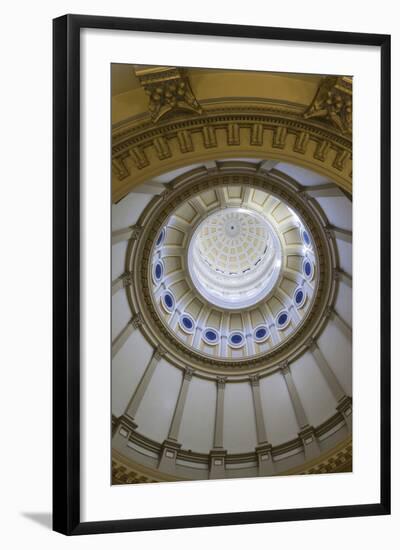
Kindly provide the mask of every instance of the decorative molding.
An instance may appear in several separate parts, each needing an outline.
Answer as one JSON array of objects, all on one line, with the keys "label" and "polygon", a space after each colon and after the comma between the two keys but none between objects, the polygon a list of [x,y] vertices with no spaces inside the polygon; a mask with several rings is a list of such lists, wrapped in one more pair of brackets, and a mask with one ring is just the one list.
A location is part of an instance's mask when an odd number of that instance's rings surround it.
[{"label": "decorative molding", "polygon": [[285,376],[290,375],[291,373],[290,369],[290,365],[288,361],[284,361],[280,366],[280,372]]},{"label": "decorative molding", "polygon": [[153,483],[161,480],[136,472],[134,468],[126,466],[120,463],[113,459],[112,462],[112,485],[130,484],[147,483]]},{"label": "decorative molding", "polygon": [[308,351],[312,351],[317,347],[317,343],[315,339],[316,338],[310,337],[307,342],[306,345],[306,347],[310,350]]},{"label": "decorative molding", "polygon": [[335,128],[344,134],[352,134],[352,77],[323,77],[322,81],[314,98],[311,104],[304,114],[304,119],[310,119],[314,118],[319,119]]},{"label": "decorative molding", "polygon": [[155,123],[167,115],[175,112],[184,111],[197,114],[201,113],[202,109],[195,97],[191,88],[189,80],[185,74],[183,69],[175,67],[162,67],[152,66],[143,68],[136,67],[135,73],[149,98],[149,103],[148,107],[152,121]]},{"label": "decorative molding", "polygon": [[133,327],[135,330],[139,328],[144,322],[144,320],[142,314],[138,313],[131,319],[131,321],[130,322]]},{"label": "decorative molding", "polygon": [[325,310],[324,315],[326,319],[330,319],[332,318],[334,314],[334,310],[332,306],[330,304]]},{"label": "decorative molding", "polygon": [[167,350],[161,345],[160,345],[155,349],[154,354],[154,358],[158,361],[159,361],[167,354]]},{"label": "decorative molding", "polygon": [[[257,445],[253,452],[249,453],[231,455],[223,448],[216,448],[210,449],[209,453],[200,453],[184,450],[178,442],[166,439],[162,444],[153,441],[135,431],[125,438],[126,444],[130,441],[134,442],[138,447],[142,447],[145,456],[149,451],[160,456],[167,448],[175,451],[176,455],[173,460],[195,462],[207,465],[210,472],[212,458],[222,459],[222,468],[227,461],[231,465],[240,464],[245,460],[249,462],[258,461],[263,455],[267,454],[276,467],[280,462],[279,455],[281,451],[277,454],[277,448],[282,449],[282,445],[275,447],[267,442]],[[275,472],[267,473],[260,469],[258,475],[262,476],[269,475],[285,475],[331,473],[348,472],[352,471],[352,438],[350,434],[345,440],[315,457],[287,470],[275,469]],[[125,454],[124,447],[112,448],[113,476],[113,484],[143,483],[147,482],[187,480],[187,477],[179,476],[177,469],[171,475],[164,471],[135,462]],[[318,428],[309,427],[301,432],[305,437],[310,434],[317,440],[316,432],[320,436],[323,432]],[[329,422],[324,430],[329,432],[333,427]],[[300,439],[298,439],[291,443],[301,444]]]},{"label": "decorative molding", "polygon": [[297,472],[301,475],[312,474],[322,474],[333,473],[352,472],[352,441],[345,446],[345,447],[328,458],[321,460],[315,465],[309,468],[306,468],[305,471]]},{"label": "decorative molding", "polygon": [[130,272],[125,272],[121,277],[122,282],[124,289],[132,284],[132,280],[133,274]]},{"label": "decorative molding", "polygon": [[[171,170],[185,164],[186,158],[190,153],[191,162],[196,163],[210,155],[210,150],[214,150],[213,155],[221,158],[228,157],[230,147],[239,155],[249,155],[249,144],[253,149],[253,153],[263,157],[274,156],[274,152],[281,151],[286,161],[297,163],[321,171],[334,180],[347,191],[351,192],[351,163],[352,143],[347,134],[342,134],[329,126],[324,127],[314,122],[312,118],[282,110],[250,107],[243,106],[239,112],[232,108],[208,109],[206,113],[164,122],[156,125],[147,123],[139,125],[133,123],[113,132],[112,158],[116,160],[116,180],[113,185],[113,201],[117,201],[137,185],[149,178],[161,173],[165,168],[159,163],[167,159]],[[198,139],[199,133],[203,139]]]},{"label": "decorative molding", "polygon": [[275,148],[283,149],[284,148],[288,132],[287,128],[284,126],[278,126],[274,131],[273,135],[273,139],[272,146]]},{"label": "decorative molding", "polygon": [[129,150],[128,152],[124,152],[122,155],[116,156],[112,158],[112,168],[113,172],[117,175],[120,180],[122,180],[128,176],[129,176],[129,171],[126,165],[125,160],[130,155]]},{"label": "decorative molding", "polygon": [[141,226],[137,225],[133,225],[132,227],[131,225],[132,232],[130,238],[130,240],[134,241],[138,239],[141,236],[143,229]]}]

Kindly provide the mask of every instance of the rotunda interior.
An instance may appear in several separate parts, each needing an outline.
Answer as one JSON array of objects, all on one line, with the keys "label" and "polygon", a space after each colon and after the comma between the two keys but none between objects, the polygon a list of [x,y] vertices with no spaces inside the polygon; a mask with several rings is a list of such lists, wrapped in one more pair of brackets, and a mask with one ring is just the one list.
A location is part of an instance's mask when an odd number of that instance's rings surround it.
[{"label": "rotunda interior", "polygon": [[[343,472],[352,471],[352,307],[351,78],[342,77],[113,64],[112,69],[112,421],[112,484]],[[342,98],[332,106],[332,97]]]}]

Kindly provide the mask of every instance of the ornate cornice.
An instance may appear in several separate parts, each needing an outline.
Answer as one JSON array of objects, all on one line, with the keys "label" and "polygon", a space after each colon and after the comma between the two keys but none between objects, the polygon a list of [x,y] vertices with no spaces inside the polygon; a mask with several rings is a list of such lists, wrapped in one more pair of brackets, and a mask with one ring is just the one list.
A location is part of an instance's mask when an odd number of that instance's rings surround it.
[{"label": "ornate cornice", "polygon": [[215,158],[227,158],[233,155],[240,156],[244,154],[263,158],[280,158],[307,166],[332,177],[347,191],[351,191],[351,165],[352,141],[341,132],[315,119],[281,109],[248,107],[241,105],[240,110],[232,108],[208,109],[204,114],[162,122],[157,124],[129,125],[122,130],[116,130],[113,135],[112,153],[114,174],[113,191],[113,201],[117,200],[141,182],[165,170],[165,164],[172,169],[187,163],[189,158],[194,163],[211,155]]}]

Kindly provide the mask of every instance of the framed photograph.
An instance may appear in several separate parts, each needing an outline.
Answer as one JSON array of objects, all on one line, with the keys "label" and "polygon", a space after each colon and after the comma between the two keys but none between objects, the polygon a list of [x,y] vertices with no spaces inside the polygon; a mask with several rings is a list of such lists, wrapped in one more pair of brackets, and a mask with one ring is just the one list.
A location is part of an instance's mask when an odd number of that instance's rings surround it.
[{"label": "framed photograph", "polygon": [[390,37],[385,35],[72,15],[54,21],[54,529],[66,535],[390,514]]}]

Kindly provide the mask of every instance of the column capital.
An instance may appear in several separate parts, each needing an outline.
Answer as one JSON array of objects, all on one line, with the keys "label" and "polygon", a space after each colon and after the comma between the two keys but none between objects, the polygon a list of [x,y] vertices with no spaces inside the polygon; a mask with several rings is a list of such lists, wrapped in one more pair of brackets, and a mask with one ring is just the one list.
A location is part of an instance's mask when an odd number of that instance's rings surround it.
[{"label": "column capital", "polygon": [[259,376],[258,374],[254,374],[254,375],[249,376],[249,380],[252,386],[259,386]]},{"label": "column capital", "polygon": [[216,380],[218,388],[224,389],[226,383],[227,377],[222,377],[218,376]]},{"label": "column capital", "polygon": [[318,347],[317,344],[317,343],[314,337],[311,337],[307,340],[306,345],[306,346],[311,352]]},{"label": "column capital", "polygon": [[330,226],[326,226],[324,229],[326,237],[331,240],[332,239],[334,238],[334,233],[331,228]]},{"label": "column capital", "polygon": [[[140,327],[143,323],[144,321],[143,317],[139,312],[138,314],[134,315],[131,320],[130,322],[134,329],[136,329]],[[125,284],[124,285],[125,287]]]},{"label": "column capital", "polygon": [[143,230],[144,229],[140,226],[136,224],[134,225],[132,225],[131,228],[132,232],[131,233],[130,240],[137,240],[140,236]]},{"label": "column capital", "polygon": [[324,315],[327,319],[331,319],[332,318],[334,314],[334,310],[332,306],[327,306],[327,308],[325,310]]},{"label": "column capital", "polygon": [[195,369],[191,367],[187,366],[186,365],[184,372],[184,379],[189,380],[191,380],[194,372],[195,372]]},{"label": "column capital", "polygon": [[285,376],[290,374],[291,373],[290,369],[290,365],[288,361],[286,361],[279,365],[279,366],[281,373]]},{"label": "column capital", "polygon": [[310,200],[311,200],[312,196],[311,198],[310,196],[306,190],[303,190],[298,193],[301,199],[306,202]]},{"label": "column capital", "polygon": [[167,351],[162,345],[160,345],[155,349],[154,354],[154,358],[158,361],[159,361],[166,355]]},{"label": "column capital", "polygon": [[124,289],[132,284],[133,274],[132,272],[124,272],[121,277],[123,285]]},{"label": "column capital", "polygon": [[167,202],[165,201],[169,200],[169,199],[173,192],[173,189],[169,188],[168,188],[160,195],[162,200],[162,201]]}]

